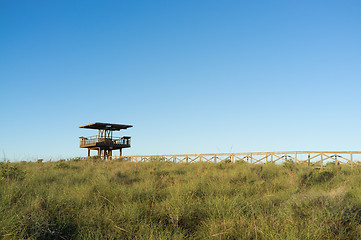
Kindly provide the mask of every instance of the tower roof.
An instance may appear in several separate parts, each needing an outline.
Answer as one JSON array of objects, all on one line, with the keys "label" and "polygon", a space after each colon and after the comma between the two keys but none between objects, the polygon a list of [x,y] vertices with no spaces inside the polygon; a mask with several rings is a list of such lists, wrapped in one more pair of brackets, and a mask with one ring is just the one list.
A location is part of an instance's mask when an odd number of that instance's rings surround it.
[{"label": "tower roof", "polygon": [[122,129],[126,129],[134,126],[130,125],[118,124],[109,123],[106,123],[94,122],[96,123],[86,124],[88,125],[79,126],[79,128],[97,129],[105,129],[114,131],[118,131]]}]

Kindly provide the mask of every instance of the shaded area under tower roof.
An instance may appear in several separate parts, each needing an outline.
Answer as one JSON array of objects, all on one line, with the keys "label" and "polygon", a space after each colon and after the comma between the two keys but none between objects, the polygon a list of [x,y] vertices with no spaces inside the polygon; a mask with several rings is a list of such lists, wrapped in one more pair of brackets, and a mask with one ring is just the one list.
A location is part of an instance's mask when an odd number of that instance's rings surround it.
[{"label": "shaded area under tower roof", "polygon": [[122,129],[126,129],[134,126],[130,125],[118,124],[108,123],[104,123],[96,122],[94,123],[93,123],[81,126],[79,128],[97,129],[103,129],[115,131],[118,131]]}]

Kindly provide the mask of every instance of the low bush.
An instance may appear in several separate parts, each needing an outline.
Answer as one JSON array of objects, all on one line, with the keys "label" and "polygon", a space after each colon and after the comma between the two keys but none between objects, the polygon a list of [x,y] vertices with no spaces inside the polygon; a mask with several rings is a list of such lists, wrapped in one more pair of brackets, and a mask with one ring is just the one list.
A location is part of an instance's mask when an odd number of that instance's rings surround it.
[{"label": "low bush", "polygon": [[149,160],[149,162],[165,162],[165,158],[163,157],[153,156],[155,157],[150,157]]},{"label": "low bush", "polygon": [[12,164],[8,162],[0,162],[0,167],[1,179],[10,180],[23,180],[25,176],[25,172],[19,168],[20,167],[16,164]]},{"label": "low bush", "polygon": [[69,162],[63,161],[59,161],[55,166],[55,168],[64,169],[69,169],[70,167],[70,166]]}]

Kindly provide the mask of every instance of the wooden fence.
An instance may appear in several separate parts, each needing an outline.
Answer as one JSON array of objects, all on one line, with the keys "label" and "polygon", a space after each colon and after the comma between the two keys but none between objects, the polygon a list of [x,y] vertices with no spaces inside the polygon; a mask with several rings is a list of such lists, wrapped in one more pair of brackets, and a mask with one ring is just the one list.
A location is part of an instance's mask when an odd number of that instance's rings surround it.
[{"label": "wooden fence", "polygon": [[[298,164],[306,164],[312,166],[323,168],[327,165],[333,164],[338,165],[342,164],[351,166],[361,165],[361,151],[281,151],[277,152],[258,152],[236,153],[199,154],[190,154],[168,155],[146,155],[124,156],[121,159],[132,162],[146,162],[157,161],[164,162],[187,163],[203,162],[218,163],[227,161],[230,162],[244,162],[252,164],[281,163],[287,161],[292,161]],[[111,159],[119,159],[119,157],[112,156]]]}]

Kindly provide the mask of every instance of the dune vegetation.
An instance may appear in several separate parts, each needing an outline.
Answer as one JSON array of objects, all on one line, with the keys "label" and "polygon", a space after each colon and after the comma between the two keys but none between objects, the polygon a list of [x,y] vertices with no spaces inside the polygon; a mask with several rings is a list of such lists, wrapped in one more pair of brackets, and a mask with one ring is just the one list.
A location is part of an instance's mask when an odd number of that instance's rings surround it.
[{"label": "dune vegetation", "polygon": [[250,165],[243,163],[197,163],[187,164],[162,162],[158,159],[147,163],[133,163],[121,161],[104,162],[98,159],[81,160],[73,159],[54,162],[38,162],[0,163],[0,238],[5,239],[361,239],[361,168],[330,165],[322,170],[302,165],[297,165],[289,161],[282,164]]}]

